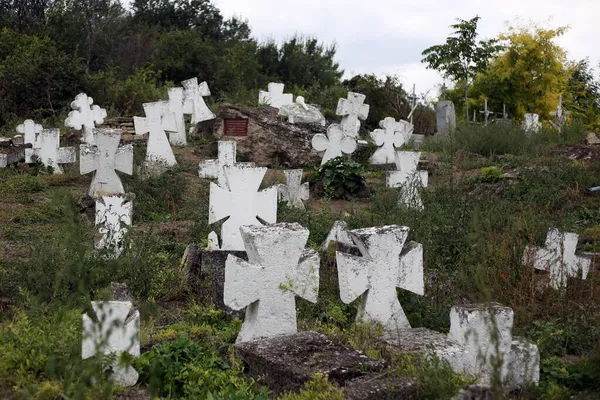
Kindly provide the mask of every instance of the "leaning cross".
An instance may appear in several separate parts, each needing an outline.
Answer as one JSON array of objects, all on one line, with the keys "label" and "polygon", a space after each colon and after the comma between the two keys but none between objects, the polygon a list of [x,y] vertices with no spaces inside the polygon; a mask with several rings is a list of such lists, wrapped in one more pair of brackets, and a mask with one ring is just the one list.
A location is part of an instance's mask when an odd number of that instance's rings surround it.
[{"label": "leaning cross", "polygon": [[95,223],[101,236],[94,247],[99,250],[107,250],[113,258],[118,258],[123,250],[123,244],[125,236],[132,224],[133,205],[130,199],[122,195],[101,195],[96,200],[96,208]]},{"label": "leaning cross", "polygon": [[313,136],[311,143],[313,148],[318,151],[326,151],[322,159],[321,165],[323,165],[332,159],[342,156],[342,153],[349,154],[353,153],[357,147],[357,143],[355,137],[347,136],[340,124],[332,124],[328,127],[327,136],[319,133]]},{"label": "leaning cross", "polygon": [[357,320],[380,322],[386,332],[394,332],[399,329],[411,328],[398,299],[396,288],[401,288],[420,295],[424,295],[423,266],[423,252],[422,245],[415,242],[405,243],[409,231],[408,227],[392,225],[360,229],[349,231],[355,244],[360,250],[362,257],[337,251],[336,258],[339,280],[340,296],[342,301],[347,305],[362,295],[362,300],[358,308]]},{"label": "leaning cross", "polygon": [[165,129],[175,131],[177,127],[174,114],[169,111],[169,103],[166,101],[158,101],[160,102],[144,103],[143,105],[146,117],[134,117],[135,135],[142,135],[148,132],[149,134],[146,156],[146,163],[151,164],[164,164],[169,167],[177,164],[173,151],[165,133]]},{"label": "leaning cross", "polygon": [[168,91],[168,98],[169,110],[174,116],[176,130],[172,131],[172,126],[163,127],[169,132],[169,140],[172,145],[181,146],[187,145],[187,140],[185,128],[185,122],[183,109],[184,99],[184,89],[179,87],[175,88],[170,88]]},{"label": "leaning cross", "polygon": [[378,165],[393,164],[395,161],[395,147],[401,147],[409,141],[414,129],[413,125],[405,121],[396,122],[394,118],[390,117],[386,117],[384,120],[380,121],[380,125],[381,129],[374,130],[370,135],[376,145],[381,147],[370,157],[370,163],[374,165]]},{"label": "leaning cross", "polygon": [[275,108],[280,108],[285,105],[293,104],[293,95],[283,93],[284,89],[284,84],[272,82],[268,84],[268,91],[266,92],[261,90],[259,93],[259,105],[268,105]]},{"label": "leaning cross", "polygon": [[366,96],[360,93],[348,92],[347,99],[339,99],[335,115],[342,116],[341,124],[342,128],[346,135],[357,138],[360,127],[360,120],[366,120],[369,112],[369,105],[363,104],[366,98]]},{"label": "leaning cross", "polygon": [[128,387],[135,385],[139,376],[137,371],[129,365],[124,366],[119,363],[119,359],[122,353],[128,353],[135,357],[140,357],[140,315],[138,310],[133,311],[133,304],[128,301],[92,301],[91,305],[97,318],[97,322],[84,313],[82,317],[83,326],[82,333],[82,359],[87,359],[99,353],[106,355],[113,354],[117,356],[112,364],[113,376],[115,383],[121,386]]},{"label": "leaning cross", "polygon": [[[36,139],[36,134],[41,133],[43,128],[41,124],[37,124],[32,120],[28,119],[23,122],[23,124],[18,125],[16,129],[17,132],[23,135],[24,143],[27,144],[33,144]],[[31,161],[27,161],[28,163]]]},{"label": "leaning cross", "polygon": [[194,124],[204,121],[216,118],[215,114],[207,107],[203,97],[210,96],[211,94],[207,82],[202,82],[199,86],[197,78],[193,78],[181,82],[184,89],[184,99],[183,110],[184,114],[191,114],[191,123]]},{"label": "leaning cross", "polygon": [[204,160],[199,163],[199,176],[202,178],[217,179],[218,185],[222,187],[227,187],[227,181],[226,183],[223,167],[226,166],[245,166],[254,167],[255,165],[253,162],[241,163],[236,162],[236,141],[218,141],[218,158],[215,160]]},{"label": "leaning cross", "polygon": [[73,111],[69,112],[67,119],[65,121],[65,126],[73,128],[77,130],[83,130],[84,135],[82,141],[83,142],[92,145],[94,144],[93,139],[94,139],[93,130],[97,124],[102,124],[107,116],[107,111],[97,105],[93,105],[93,99],[84,93],[79,93],[71,104]]},{"label": "leaning cross", "polygon": [[484,111],[479,111],[480,113],[484,115],[484,126],[487,126],[488,124],[488,120],[489,116],[493,114],[493,112],[489,110],[488,109],[488,101],[486,98],[484,101]]},{"label": "leaning cross", "polygon": [[115,129],[102,129],[96,128],[94,131],[94,140],[96,145],[92,146],[88,145],[80,145],[80,174],[94,173],[89,192],[90,197],[95,197],[96,192],[100,191],[116,193],[124,193],[124,188],[115,170],[118,170],[129,175],[133,174],[133,145],[119,146],[121,135],[121,130]]},{"label": "leaning cross", "polygon": [[577,276],[579,271],[582,270],[582,279],[586,279],[590,269],[591,263],[591,259],[585,256],[581,257],[575,254],[579,235],[573,233],[563,232],[555,228],[551,228],[548,232],[545,243],[545,248],[530,246],[526,247],[523,258],[523,264],[532,266],[536,269],[549,272],[550,286],[557,290],[566,288],[567,284],[567,278]]},{"label": "leaning cross", "polygon": [[314,250],[304,250],[310,233],[307,229],[296,223],[282,223],[263,226],[242,226],[240,229],[248,258],[247,262],[233,255],[228,256],[225,267],[224,304],[235,310],[246,308],[246,315],[236,343],[240,343],[280,335],[297,333],[297,329],[295,295],[299,296],[316,304],[319,284],[319,254]]},{"label": "leaning cross", "polygon": [[284,172],[286,180],[286,185],[282,184],[278,185],[278,190],[280,199],[287,202],[287,206],[304,210],[305,207],[303,202],[309,200],[309,182],[302,184],[301,183],[303,173],[303,169],[295,169],[293,170],[285,170]]},{"label": "leaning cross", "polygon": [[222,250],[245,250],[239,228],[243,225],[260,225],[259,218],[266,223],[275,223],[277,215],[277,188],[273,187],[258,191],[264,176],[268,168],[257,168],[246,166],[223,166],[227,186],[222,187],[212,182],[210,184],[209,225],[229,217],[221,226]]},{"label": "leaning cross", "polygon": [[26,157],[26,162],[32,162],[35,155],[46,167],[52,167],[54,174],[61,174],[64,172],[59,164],[67,164],[76,162],[76,151],[74,147],[60,147],[60,133],[59,129],[45,129],[40,133],[38,134],[33,144],[33,148],[29,149],[25,149]]},{"label": "leaning cross", "polygon": [[420,189],[428,186],[428,172],[425,170],[417,170],[421,152],[403,152],[396,152],[395,159],[397,170],[388,172],[386,182],[388,188],[402,188],[400,200],[400,203],[418,210],[423,210],[424,207],[420,195]]}]

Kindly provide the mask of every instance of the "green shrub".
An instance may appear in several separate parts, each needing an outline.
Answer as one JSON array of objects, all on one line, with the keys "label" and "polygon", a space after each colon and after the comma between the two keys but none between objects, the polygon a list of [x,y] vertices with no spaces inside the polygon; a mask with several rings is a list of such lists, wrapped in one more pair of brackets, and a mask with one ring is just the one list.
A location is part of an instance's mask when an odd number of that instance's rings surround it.
[{"label": "green shrub", "polygon": [[279,397],[278,400],[342,400],[344,397],[343,389],[337,387],[328,380],[328,374],[316,373],[304,386],[298,393],[286,393]]},{"label": "green shrub", "polygon": [[324,192],[327,197],[334,198],[340,198],[351,199],[357,197],[360,193],[365,191],[366,187],[365,179],[363,175],[364,171],[363,167],[358,163],[346,159],[342,157],[338,157],[329,161],[325,164],[321,166],[318,172],[318,178],[322,183]]},{"label": "green shrub", "polygon": [[497,182],[501,180],[503,175],[502,168],[491,166],[492,167],[487,167],[481,168],[481,181],[487,183],[493,183]]}]

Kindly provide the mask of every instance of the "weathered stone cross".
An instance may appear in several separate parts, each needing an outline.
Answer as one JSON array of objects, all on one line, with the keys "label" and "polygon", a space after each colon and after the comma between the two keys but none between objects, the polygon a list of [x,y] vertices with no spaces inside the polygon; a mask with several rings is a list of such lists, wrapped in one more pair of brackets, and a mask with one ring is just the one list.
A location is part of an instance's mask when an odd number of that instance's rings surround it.
[{"label": "weathered stone cross", "polygon": [[54,174],[61,174],[64,172],[59,164],[67,164],[76,162],[76,151],[74,147],[60,147],[60,133],[59,129],[43,129],[42,132],[37,135],[37,137],[33,143],[33,148],[25,150],[26,158],[26,162],[32,162],[35,155],[46,167],[52,167]]},{"label": "weathered stone cross", "polygon": [[242,226],[240,230],[248,257],[248,262],[229,254],[226,262],[224,292],[224,304],[235,310],[246,308],[246,314],[242,328],[235,342],[240,343],[280,335],[296,333],[297,329],[295,296],[297,295],[316,304],[319,284],[319,268],[320,258],[315,250],[304,250],[310,231],[296,223],[282,223],[265,226]]},{"label": "weathered stone cross", "polygon": [[339,99],[335,115],[342,116],[341,127],[346,134],[357,139],[360,126],[360,120],[364,120],[367,118],[369,111],[369,105],[363,104],[366,98],[366,96],[360,93],[348,92],[347,99]]},{"label": "weathered stone cross", "polygon": [[259,93],[259,105],[268,105],[275,108],[280,108],[285,105],[293,104],[293,94],[284,94],[284,84],[272,82],[268,84],[268,91],[266,92],[261,90]]},{"label": "weathered stone cross", "polygon": [[84,135],[82,139],[83,142],[91,145],[96,144],[92,141],[94,140],[93,130],[96,124],[102,124],[107,115],[107,111],[97,105],[93,105],[93,99],[84,93],[79,93],[71,104],[73,111],[69,112],[67,119],[65,121],[65,126],[73,128],[77,130],[83,130]]},{"label": "weathered stone cross", "polygon": [[216,118],[215,114],[207,107],[203,98],[211,95],[207,82],[202,82],[199,86],[197,78],[192,78],[181,82],[184,89],[184,101],[183,110],[184,114],[191,114],[191,123],[194,124],[204,121]]},{"label": "weathered stone cross", "polygon": [[484,126],[487,126],[488,124],[488,119],[490,115],[493,115],[493,112],[489,110],[488,109],[488,99],[485,99],[484,102],[484,111],[479,111],[480,113],[484,115]]},{"label": "weathered stone cross", "polygon": [[303,201],[307,201],[309,198],[309,182],[302,184],[301,183],[303,173],[303,169],[295,169],[293,170],[285,170],[284,172],[286,180],[286,184],[282,184],[278,185],[279,198],[283,201],[287,201],[287,206],[304,210],[305,208]]},{"label": "weathered stone cross", "polygon": [[101,237],[96,243],[96,249],[102,250],[105,249],[112,253],[112,258],[118,258],[123,250],[123,242],[125,236],[132,224],[132,218],[133,206],[131,200],[121,195],[101,195],[96,200],[96,207],[95,224],[98,228]]},{"label": "weathered stone cross", "polygon": [[370,135],[376,145],[381,146],[370,158],[370,163],[374,165],[394,164],[395,160],[395,147],[400,147],[408,143],[412,134],[414,128],[413,125],[406,121],[402,121],[396,122],[394,118],[388,117],[383,120],[379,124],[382,129],[375,129]]},{"label": "weathered stone cross", "polygon": [[99,353],[104,355],[115,354],[117,359],[112,363],[113,374],[112,378],[117,385],[128,387],[136,384],[139,376],[133,367],[120,365],[119,360],[120,355],[125,352],[139,358],[140,353],[140,315],[138,310],[133,311],[133,304],[128,301],[92,301],[91,305],[97,318],[97,322],[84,313],[82,320],[82,359],[87,359]]},{"label": "weathered stone cross", "polygon": [[149,132],[146,156],[146,163],[153,165],[162,164],[166,166],[172,166],[177,164],[173,151],[166,135],[165,130],[176,131],[177,127],[174,114],[169,111],[169,102],[165,101],[158,101],[160,102],[144,103],[143,106],[146,117],[134,117],[135,134],[140,135]]},{"label": "weathered stone cross", "polygon": [[591,263],[591,259],[587,257],[581,257],[575,255],[579,234],[563,232],[555,228],[551,228],[548,232],[545,243],[545,248],[530,246],[526,247],[523,258],[523,263],[537,269],[549,272],[549,283],[551,287],[558,290],[566,288],[567,284],[567,278],[577,276],[580,269],[582,272],[582,279],[586,279],[590,269]]},{"label": "weathered stone cross", "polygon": [[423,252],[422,245],[415,242],[411,242],[404,246],[410,228],[396,225],[386,226],[352,230],[350,234],[355,244],[360,250],[362,257],[336,251],[336,256],[341,300],[347,305],[362,295],[362,300],[358,310],[357,320],[370,321],[381,323],[385,331],[392,333],[399,329],[411,328],[398,299],[396,288],[401,288],[420,295],[424,295],[423,266]]},{"label": "weathered stone cross", "polygon": [[121,135],[121,130],[113,129],[94,129],[94,136],[95,146],[85,145],[80,145],[80,174],[94,173],[89,192],[90,196],[95,197],[96,192],[100,191],[116,193],[124,193],[124,188],[115,170],[118,170],[129,175],[133,174],[133,146],[130,144],[125,146],[119,147]]},{"label": "weathered stone cross", "polygon": [[[37,124],[32,120],[28,119],[23,122],[23,124],[18,125],[16,129],[17,132],[23,135],[24,143],[27,144],[33,144],[36,139],[36,134],[41,133],[43,128],[41,124]],[[25,161],[30,163],[31,161]]]},{"label": "weathered stone cross", "polygon": [[413,84],[413,89],[411,95],[408,96],[408,100],[410,100],[411,108],[411,110],[408,117],[411,124],[413,124],[414,112],[416,110],[418,97],[416,94],[416,86],[417,85]]},{"label": "weathered stone cross", "polygon": [[386,181],[387,187],[394,188],[402,188],[401,193],[400,202],[405,205],[420,210],[424,208],[419,192],[422,187],[427,187],[428,183],[428,172],[424,170],[419,171],[417,170],[421,152],[403,152],[396,152],[395,159],[397,171],[393,171],[387,172],[387,177]]},{"label": "weathered stone cross", "polygon": [[236,162],[236,141],[218,141],[218,158],[215,160],[204,160],[199,163],[199,176],[202,178],[217,179],[218,185],[224,188],[227,187],[223,166],[242,166],[255,167],[255,162],[240,163]]},{"label": "weathered stone cross", "polygon": [[566,122],[566,115],[570,114],[569,113],[563,109],[562,102],[563,104],[563,98],[562,93],[559,97],[559,103],[556,111],[550,112],[550,115],[555,116],[555,121],[550,120],[549,122],[561,133],[562,127]]},{"label": "weathered stone cross", "polygon": [[164,127],[169,133],[169,140],[172,145],[179,146],[185,146],[187,143],[183,106],[184,102],[184,89],[179,87],[168,89],[168,97],[169,111],[174,115],[176,126],[176,131],[170,131],[171,127]]},{"label": "weathered stone cross", "polygon": [[243,225],[259,225],[261,220],[268,223],[275,223],[277,215],[277,188],[273,187],[258,191],[264,176],[268,168],[257,168],[246,166],[223,166],[227,186],[222,187],[210,182],[209,225],[228,217],[221,227],[222,250],[245,250],[239,228]]},{"label": "weathered stone cross", "polygon": [[339,124],[332,124],[328,127],[327,136],[323,134],[318,134],[314,135],[311,142],[314,149],[318,151],[325,151],[321,164],[322,165],[334,158],[342,156],[342,153],[349,154],[353,153],[357,147],[356,138],[349,136],[347,136]]}]

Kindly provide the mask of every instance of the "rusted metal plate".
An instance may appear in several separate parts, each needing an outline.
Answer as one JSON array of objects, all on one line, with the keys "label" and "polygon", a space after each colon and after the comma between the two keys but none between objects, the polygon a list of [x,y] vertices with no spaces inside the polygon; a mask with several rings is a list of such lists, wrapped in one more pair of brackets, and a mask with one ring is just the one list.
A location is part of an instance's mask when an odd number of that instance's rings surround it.
[{"label": "rusted metal plate", "polygon": [[224,119],[224,136],[248,136],[248,119]]}]

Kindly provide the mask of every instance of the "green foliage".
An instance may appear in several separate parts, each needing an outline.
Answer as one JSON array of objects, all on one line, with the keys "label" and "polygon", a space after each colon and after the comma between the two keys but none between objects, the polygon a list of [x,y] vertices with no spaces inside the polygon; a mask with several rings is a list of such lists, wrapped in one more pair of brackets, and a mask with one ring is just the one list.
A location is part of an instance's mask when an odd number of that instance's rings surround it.
[{"label": "green foliage", "polygon": [[338,157],[329,161],[325,164],[321,166],[318,172],[318,179],[322,182],[325,195],[331,198],[342,198],[351,199],[355,197],[360,193],[366,189],[365,179],[363,175],[364,171],[363,167],[359,164],[353,161],[348,160],[342,157]]},{"label": "green foliage", "polygon": [[344,397],[343,389],[337,387],[328,380],[328,374],[317,373],[306,383],[304,388],[300,389],[300,393],[287,393],[279,397],[278,400],[342,400]]},{"label": "green foliage", "polygon": [[490,183],[494,183],[500,181],[502,178],[502,173],[503,175],[502,168],[501,168],[494,166],[490,166],[492,167],[485,167],[481,169],[482,174],[481,175],[481,181],[483,182]]},{"label": "green foliage", "polygon": [[232,364],[223,359],[217,348],[192,341],[187,335],[183,335],[171,342],[162,342],[140,357],[136,364],[136,368],[139,372],[141,379],[147,383],[152,392],[156,395],[169,398],[188,398],[192,399],[205,398],[210,394],[214,398],[240,398],[260,400],[267,399],[266,393],[260,391],[253,382],[246,379],[242,376],[241,367],[236,363]]}]

